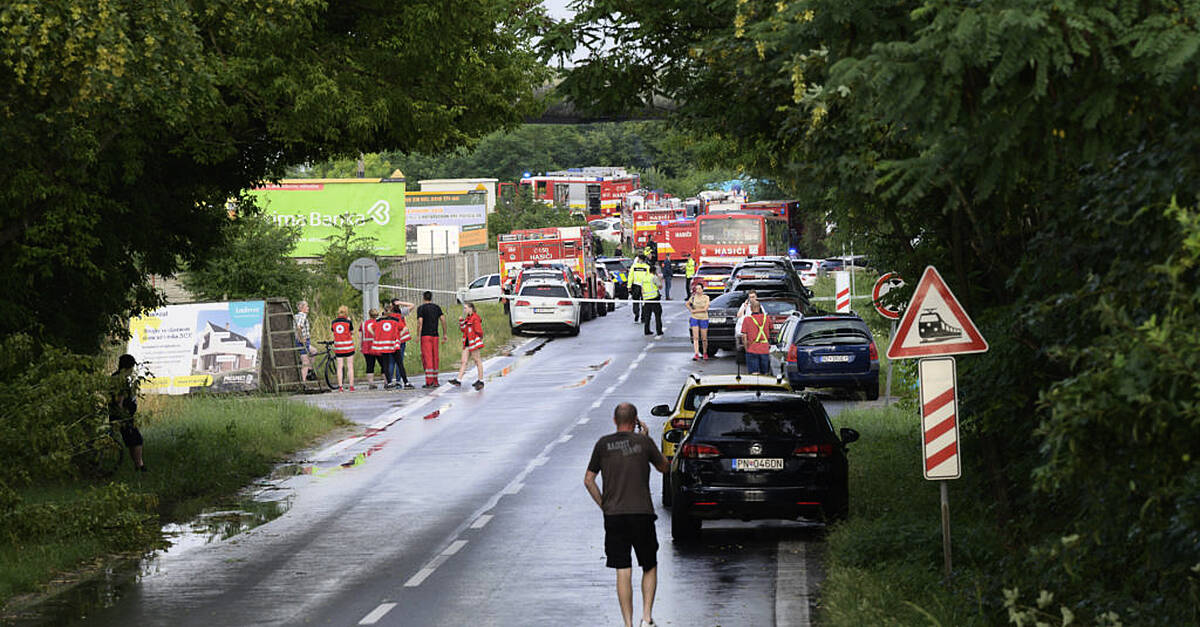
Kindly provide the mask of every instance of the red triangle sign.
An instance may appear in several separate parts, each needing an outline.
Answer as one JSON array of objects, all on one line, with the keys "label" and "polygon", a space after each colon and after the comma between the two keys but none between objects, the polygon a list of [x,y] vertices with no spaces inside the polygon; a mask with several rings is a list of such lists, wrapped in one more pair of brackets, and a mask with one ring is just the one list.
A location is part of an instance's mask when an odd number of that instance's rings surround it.
[{"label": "red triangle sign", "polygon": [[935,268],[927,266],[901,319],[887,351],[888,359],[916,358],[929,356],[979,353],[986,352],[989,346]]}]

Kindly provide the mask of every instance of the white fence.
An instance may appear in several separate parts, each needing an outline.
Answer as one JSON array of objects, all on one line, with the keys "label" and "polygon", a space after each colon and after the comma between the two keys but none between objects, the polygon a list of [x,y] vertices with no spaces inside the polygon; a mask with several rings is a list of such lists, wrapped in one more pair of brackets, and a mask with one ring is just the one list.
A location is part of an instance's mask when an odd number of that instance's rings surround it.
[{"label": "white fence", "polygon": [[[455,297],[451,294],[481,275],[498,272],[499,263],[497,251],[473,251],[458,254],[430,256],[423,258],[409,258],[384,265],[381,283],[399,288],[381,288],[381,297],[386,298],[396,297],[409,302],[419,303],[423,290],[434,290],[433,301],[444,307],[455,305]],[[452,293],[438,293],[439,290]]]}]

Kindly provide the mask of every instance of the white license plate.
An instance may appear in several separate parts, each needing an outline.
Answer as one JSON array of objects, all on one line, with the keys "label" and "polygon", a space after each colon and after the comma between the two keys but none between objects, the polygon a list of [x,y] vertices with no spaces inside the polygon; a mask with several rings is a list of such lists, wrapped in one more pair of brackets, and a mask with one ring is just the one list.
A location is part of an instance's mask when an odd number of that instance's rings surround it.
[{"label": "white license plate", "polygon": [[777,470],[783,470],[785,461],[781,458],[735,458],[731,461],[733,470],[744,471]]},{"label": "white license plate", "polygon": [[557,310],[552,307],[534,307],[533,312],[539,314],[549,314],[553,313]]},{"label": "white license plate", "polygon": [[721,317],[709,317],[709,324],[720,324],[725,322],[727,318]]},{"label": "white license plate", "polygon": [[853,357],[849,355],[830,355],[826,356],[822,356],[819,360],[823,363],[845,363],[853,361]]}]

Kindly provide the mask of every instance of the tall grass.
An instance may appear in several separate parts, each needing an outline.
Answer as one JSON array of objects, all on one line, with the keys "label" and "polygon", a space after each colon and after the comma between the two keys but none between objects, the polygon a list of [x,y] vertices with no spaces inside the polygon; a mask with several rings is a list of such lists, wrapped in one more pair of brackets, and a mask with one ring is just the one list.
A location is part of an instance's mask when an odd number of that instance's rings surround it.
[{"label": "tall grass", "polygon": [[183,519],[234,493],[255,478],[268,474],[275,463],[340,425],[348,424],[341,414],[285,399],[252,397],[149,397],[145,398],[138,416],[145,442],[144,457],[149,472],[135,472],[126,454],[116,474],[101,481],[79,481],[36,484],[20,490],[21,511],[8,514],[0,528],[0,604],[14,595],[36,590],[38,586],[84,565],[101,563],[107,554],[117,551],[141,552],[155,548],[160,542],[157,531],[163,522]]},{"label": "tall grass", "polygon": [[827,576],[821,588],[820,623],[832,625],[980,625],[1004,622],[1004,615],[992,604],[981,603],[975,596],[1001,549],[987,519],[986,508],[976,497],[975,482],[968,477],[950,483],[951,522],[954,545],[954,577],[949,583],[943,580],[939,489],[936,483],[922,479],[919,419],[914,412],[895,408],[845,411],[837,417],[838,425],[857,429],[863,438],[850,446],[850,518],[832,529],[828,536]]},{"label": "tall grass", "polygon": [[[476,308],[483,322],[485,346],[483,355],[485,359],[496,353],[498,349],[511,339],[511,333],[508,316],[499,303],[477,303]],[[461,361],[462,338],[457,321],[462,312],[460,306],[443,308],[448,336],[439,348],[439,371],[457,371]],[[424,368],[421,361],[418,321],[414,310],[406,317],[405,322],[412,336],[405,351],[405,368],[410,380],[417,384],[422,380]],[[314,343],[323,340],[332,340],[330,326],[335,313],[312,311],[310,315]],[[356,378],[360,381],[365,380],[365,359],[360,350],[356,350],[355,361]],[[356,347],[361,320],[352,316],[356,331]],[[377,367],[376,380],[383,381]]]}]

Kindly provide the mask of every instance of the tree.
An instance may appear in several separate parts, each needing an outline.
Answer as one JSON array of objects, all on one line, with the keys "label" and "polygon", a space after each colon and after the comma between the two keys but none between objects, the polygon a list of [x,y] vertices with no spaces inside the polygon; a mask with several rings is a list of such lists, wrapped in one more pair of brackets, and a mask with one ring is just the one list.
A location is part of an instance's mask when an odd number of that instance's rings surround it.
[{"label": "tree", "polygon": [[[231,299],[261,299],[269,297],[284,297],[294,302],[300,299],[308,283],[309,271],[295,262],[290,255],[300,235],[300,227],[280,225],[264,214],[248,213],[234,218],[225,241],[216,247],[207,260],[186,270],[181,277],[185,288],[202,299],[216,301]],[[249,197],[243,197],[242,202],[253,202]]]},{"label": "tree", "polygon": [[184,264],[201,265],[227,235],[226,200],[281,173],[287,165],[387,149],[441,151],[520,120],[538,106],[532,91],[545,75],[527,46],[529,28],[541,11],[520,0],[485,0],[447,10],[434,0],[329,3],[319,0],[221,0],[214,2],[152,0],[6,2],[0,9],[0,223],[0,272],[8,291],[0,306],[0,335],[30,328],[42,338],[89,352],[130,313],[161,302],[145,280],[148,274],[172,274]]}]

